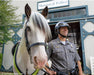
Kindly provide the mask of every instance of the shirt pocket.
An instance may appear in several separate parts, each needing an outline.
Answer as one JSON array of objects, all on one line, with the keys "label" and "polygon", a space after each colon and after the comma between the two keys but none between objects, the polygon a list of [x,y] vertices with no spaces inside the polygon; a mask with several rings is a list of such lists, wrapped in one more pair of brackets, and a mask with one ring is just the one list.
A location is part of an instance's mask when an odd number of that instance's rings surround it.
[{"label": "shirt pocket", "polygon": [[57,60],[63,60],[65,57],[65,53],[62,49],[58,49],[53,51],[53,56],[57,58]]},{"label": "shirt pocket", "polygon": [[74,60],[75,56],[75,51],[72,47],[71,49],[68,49],[69,59],[70,59]]}]

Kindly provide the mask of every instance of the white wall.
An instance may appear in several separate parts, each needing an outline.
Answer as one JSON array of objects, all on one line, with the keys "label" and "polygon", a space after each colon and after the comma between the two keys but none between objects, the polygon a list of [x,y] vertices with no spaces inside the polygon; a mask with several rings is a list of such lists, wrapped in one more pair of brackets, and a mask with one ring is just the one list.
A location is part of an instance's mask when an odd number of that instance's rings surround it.
[{"label": "white wall", "polygon": [[[21,15],[19,17],[22,21],[22,16],[24,13],[24,8],[26,3],[28,3],[30,6],[32,10],[33,11],[37,11],[37,2],[42,1],[47,1],[45,0],[12,0],[11,4],[18,7],[18,10],[14,12],[18,15]],[[74,7],[77,6],[88,5],[88,9],[89,15],[94,15],[94,0],[69,0],[69,7],[61,7],[64,8]]]},{"label": "white wall", "polygon": [[22,21],[22,16],[24,13],[24,8],[27,3],[28,3],[31,8],[32,11],[37,11],[37,2],[40,0],[12,0],[11,4],[14,6],[18,7],[18,8],[15,12],[18,16],[19,14],[19,17]]}]

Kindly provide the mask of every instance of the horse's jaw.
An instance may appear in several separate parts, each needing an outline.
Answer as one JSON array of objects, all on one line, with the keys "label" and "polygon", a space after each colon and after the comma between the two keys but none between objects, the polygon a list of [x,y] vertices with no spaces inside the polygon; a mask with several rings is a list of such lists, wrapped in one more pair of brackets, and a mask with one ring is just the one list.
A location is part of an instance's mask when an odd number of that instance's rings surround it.
[{"label": "horse's jaw", "polygon": [[35,68],[40,69],[44,68],[44,67],[47,62],[47,55],[45,51],[45,47],[40,45],[42,47],[38,47],[40,46],[33,48],[35,47],[30,48],[33,50],[31,50],[31,54],[29,54],[33,56],[30,56],[30,60],[31,64],[33,63]]},{"label": "horse's jaw", "polygon": [[30,62],[30,55],[29,57],[28,53],[24,53],[23,55],[20,55],[20,59],[18,56],[17,60],[18,58],[17,63],[21,71],[25,74],[26,72],[26,68],[28,70],[28,74],[31,74],[35,71],[34,64]]}]

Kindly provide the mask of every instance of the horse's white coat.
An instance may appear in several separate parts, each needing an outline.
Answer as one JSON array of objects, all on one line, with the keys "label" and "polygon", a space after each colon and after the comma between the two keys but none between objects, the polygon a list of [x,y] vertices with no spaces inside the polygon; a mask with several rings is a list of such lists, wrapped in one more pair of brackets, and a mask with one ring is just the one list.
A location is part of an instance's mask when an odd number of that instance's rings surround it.
[{"label": "horse's white coat", "polygon": [[[32,64],[35,64],[34,60],[34,56],[37,56],[38,61],[43,61],[43,60],[47,61],[47,55],[45,51],[45,47],[41,45],[39,45],[35,46],[30,49],[31,50],[30,55],[28,54],[26,46],[25,34],[25,30],[26,26],[28,26],[30,27],[31,31],[32,32],[27,32],[28,36],[27,35],[28,39],[28,40],[30,44],[38,42],[44,42],[50,39],[51,38],[51,34],[49,26],[46,20],[41,14],[36,12],[32,12],[28,22],[27,24],[28,25],[24,24],[22,37],[21,42],[18,49],[17,58],[17,63],[21,71],[25,74],[26,73],[26,69],[28,69],[28,74],[31,74],[34,70],[34,65]],[[38,27],[37,22],[38,20],[38,24],[40,24],[40,28]],[[14,67],[14,69],[15,74],[16,72]],[[37,18],[37,21],[36,20]],[[42,24],[44,25],[41,25]]]}]

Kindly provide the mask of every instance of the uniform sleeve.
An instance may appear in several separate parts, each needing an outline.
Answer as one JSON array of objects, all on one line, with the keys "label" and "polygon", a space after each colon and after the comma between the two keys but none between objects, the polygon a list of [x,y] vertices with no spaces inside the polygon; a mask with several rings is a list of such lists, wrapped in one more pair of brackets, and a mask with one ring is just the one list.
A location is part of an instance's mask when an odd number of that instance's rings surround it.
[{"label": "uniform sleeve", "polygon": [[76,49],[76,45],[75,47],[75,62],[82,60],[81,59]]},{"label": "uniform sleeve", "polygon": [[75,60],[76,62],[81,60],[81,59],[77,51],[76,50],[75,56]]},{"label": "uniform sleeve", "polygon": [[46,51],[47,52],[48,60],[50,59],[52,52],[52,50],[53,46],[51,42],[49,42],[48,45],[48,47]]}]

